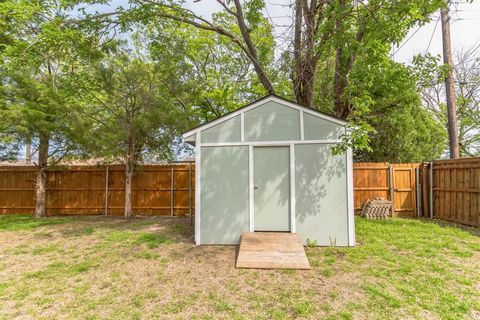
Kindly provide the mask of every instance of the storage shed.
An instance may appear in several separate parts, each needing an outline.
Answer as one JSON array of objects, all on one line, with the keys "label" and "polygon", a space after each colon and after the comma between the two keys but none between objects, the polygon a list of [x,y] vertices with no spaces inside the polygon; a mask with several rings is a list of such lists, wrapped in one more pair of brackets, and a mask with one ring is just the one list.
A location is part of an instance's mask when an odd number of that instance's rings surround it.
[{"label": "storage shed", "polygon": [[238,244],[243,232],[269,231],[298,233],[304,243],[311,241],[319,245],[353,246],[355,242],[354,226],[352,152],[334,155],[331,148],[340,143],[346,128],[345,121],[273,95],[269,95],[259,100],[191,130],[183,134],[184,140],[195,146],[196,177],[195,212],[195,244]]}]

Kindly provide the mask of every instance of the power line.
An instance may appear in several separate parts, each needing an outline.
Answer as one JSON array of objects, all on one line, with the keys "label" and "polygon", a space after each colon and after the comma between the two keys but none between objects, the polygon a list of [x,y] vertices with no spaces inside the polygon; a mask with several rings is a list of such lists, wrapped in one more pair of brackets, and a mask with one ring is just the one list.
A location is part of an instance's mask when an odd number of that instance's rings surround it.
[{"label": "power line", "polygon": [[421,28],[421,26],[418,26],[416,30],[414,31],[412,35],[405,40],[401,46],[396,49],[397,50],[390,55],[393,57],[394,57],[397,52],[407,43],[408,43],[408,42]]},{"label": "power line", "polygon": [[477,49],[478,50],[480,47],[480,43],[473,49],[472,50],[470,54],[471,55],[473,55]]},{"label": "power line", "polygon": [[437,19],[432,33],[426,50],[425,53],[426,54],[428,53],[431,43],[435,33],[436,29],[438,25],[439,20],[440,22],[440,17],[437,17]]}]

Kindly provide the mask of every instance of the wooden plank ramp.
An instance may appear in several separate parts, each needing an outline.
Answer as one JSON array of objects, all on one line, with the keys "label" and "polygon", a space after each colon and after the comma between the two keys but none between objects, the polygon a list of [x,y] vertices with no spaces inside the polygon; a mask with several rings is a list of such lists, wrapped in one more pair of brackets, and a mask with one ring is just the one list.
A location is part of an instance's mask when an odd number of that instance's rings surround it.
[{"label": "wooden plank ramp", "polygon": [[276,232],[243,232],[236,264],[236,268],[272,269],[311,269],[301,240],[298,234],[294,233]]}]

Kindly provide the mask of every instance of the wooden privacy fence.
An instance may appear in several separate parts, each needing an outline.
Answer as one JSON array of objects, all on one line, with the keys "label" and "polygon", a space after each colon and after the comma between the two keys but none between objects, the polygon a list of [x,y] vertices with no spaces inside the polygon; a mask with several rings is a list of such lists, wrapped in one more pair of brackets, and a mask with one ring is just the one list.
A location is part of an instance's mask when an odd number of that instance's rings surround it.
[{"label": "wooden privacy fence", "polygon": [[[354,195],[355,209],[359,210],[367,199],[377,197],[392,200],[394,205],[393,216],[435,218],[480,227],[480,157],[454,160],[441,160],[430,163],[400,164],[378,163],[354,163]],[[95,214],[122,215],[124,200],[124,165],[112,165],[110,166],[85,166],[51,169],[47,171],[47,215],[68,214]],[[132,205],[134,213],[140,215],[189,215],[194,213],[194,205],[195,167],[193,163],[142,166],[134,175],[132,189]],[[26,167],[10,166],[0,168],[0,214],[21,213],[33,213],[34,209],[36,167]]]},{"label": "wooden privacy fence", "polygon": [[[47,215],[72,214],[89,214],[122,215],[124,208],[125,167],[121,165],[109,166],[83,166],[49,169],[47,173],[47,201],[46,205]],[[195,166],[191,163],[180,163],[165,165],[150,165],[142,166],[135,174],[132,183],[132,209],[134,213],[142,215],[189,215],[194,211]],[[35,206],[35,184],[36,168],[31,166],[25,167],[9,166],[11,167],[0,167],[0,214],[21,213],[33,213]]]},{"label": "wooden privacy fence", "polygon": [[433,184],[430,192],[433,196],[431,200],[432,210],[428,212],[434,218],[474,226],[480,227],[480,158],[467,158],[463,159],[434,161],[429,176],[429,181]]},{"label": "wooden privacy fence", "polygon": [[354,163],[354,202],[355,210],[360,210],[363,203],[368,199],[378,197],[393,201],[394,216],[409,217],[416,217],[421,215],[422,206],[420,194],[421,172],[420,168],[422,165],[418,163],[406,164],[372,163]]},{"label": "wooden privacy fence", "polygon": [[377,197],[393,200],[395,216],[433,218],[473,226],[480,227],[480,158],[465,158],[452,160],[440,160],[429,163],[413,164],[365,163],[354,163],[354,193],[355,209],[359,210],[363,202],[370,198]]}]

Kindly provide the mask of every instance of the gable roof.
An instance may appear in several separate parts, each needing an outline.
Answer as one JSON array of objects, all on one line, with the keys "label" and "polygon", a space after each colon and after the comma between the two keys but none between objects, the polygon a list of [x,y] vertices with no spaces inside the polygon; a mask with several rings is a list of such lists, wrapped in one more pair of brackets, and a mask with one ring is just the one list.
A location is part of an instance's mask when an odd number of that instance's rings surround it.
[{"label": "gable roof", "polygon": [[182,136],[185,139],[199,132],[221,123],[226,121],[234,117],[250,110],[258,107],[266,103],[271,101],[276,102],[285,106],[299,110],[313,115],[331,122],[342,125],[346,125],[346,121],[342,119],[317,110],[304,106],[292,101],[273,94],[270,94],[240,108],[225,114],[217,118],[200,125],[189,130],[183,133]]}]

